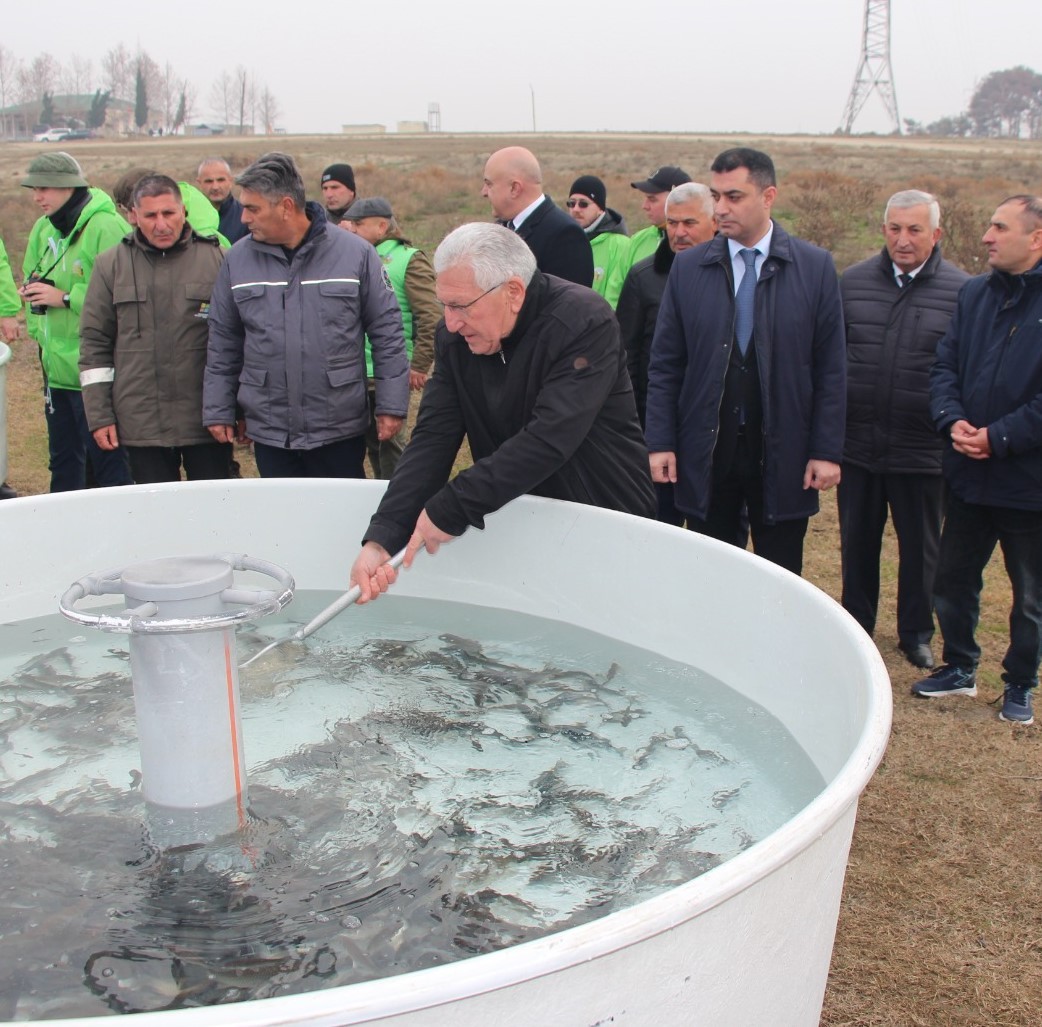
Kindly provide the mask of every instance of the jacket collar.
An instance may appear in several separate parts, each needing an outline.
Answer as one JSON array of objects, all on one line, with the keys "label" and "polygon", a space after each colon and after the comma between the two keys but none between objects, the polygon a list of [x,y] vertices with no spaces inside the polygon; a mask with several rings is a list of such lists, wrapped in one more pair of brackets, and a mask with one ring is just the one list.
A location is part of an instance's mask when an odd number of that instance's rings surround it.
[{"label": "jacket collar", "polygon": [[1016,275],[1005,272],[993,270],[988,273],[987,280],[991,287],[1004,293],[1008,300],[1016,300],[1027,289],[1035,290],[1042,287],[1042,259],[1035,266],[1022,274]]},{"label": "jacket collar", "polygon": [[[928,278],[933,276],[942,260],[942,256],[939,244],[935,244],[927,260],[923,265],[916,278]],[[897,284],[894,275],[894,264],[885,245],[879,254],[879,265],[882,272]]]},{"label": "jacket collar", "polygon": [[671,268],[675,258],[675,254],[669,244],[668,237],[663,236],[654,252],[653,259],[653,267],[656,273],[661,274],[667,274]]},{"label": "jacket collar", "polygon": [[545,276],[537,270],[529,283],[523,303],[512,331],[502,341],[502,350],[512,349],[524,337],[542,305],[547,286],[547,282]]},{"label": "jacket collar", "polygon": [[[774,230],[772,236],[770,250],[767,256],[767,260],[776,259],[788,262],[792,261],[792,251],[791,238],[778,222],[774,220]],[[703,251],[700,258],[700,263],[704,265],[723,262],[729,264],[731,260],[726,238],[719,233],[701,248]]]}]

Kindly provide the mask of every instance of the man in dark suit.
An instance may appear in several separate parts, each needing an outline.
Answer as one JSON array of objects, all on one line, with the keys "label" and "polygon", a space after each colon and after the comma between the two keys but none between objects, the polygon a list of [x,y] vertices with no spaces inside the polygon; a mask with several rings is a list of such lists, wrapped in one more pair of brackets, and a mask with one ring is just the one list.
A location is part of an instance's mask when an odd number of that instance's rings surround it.
[{"label": "man in dark suit", "polygon": [[743,504],[747,506],[754,552],[796,574],[801,573],[804,538],[810,516],[818,511],[818,492],[838,485],[843,452],[846,400],[844,328],[837,275],[829,253],[790,235],[770,217],[777,191],[773,162],[765,153],[741,147],[724,152],[712,163],[710,187],[719,234],[713,239],[677,255],[667,279],[651,348],[646,409],[646,438],[653,481],[674,483],[676,507],[687,515],[687,527],[732,544],[738,537]]},{"label": "man in dark suit", "polygon": [[489,157],[484,169],[482,195],[489,200],[495,217],[508,228],[516,232],[534,253],[539,271],[589,287],[594,280],[594,265],[591,246],[582,228],[553,202],[543,191],[541,169],[534,155],[525,148],[514,146],[498,150]]}]

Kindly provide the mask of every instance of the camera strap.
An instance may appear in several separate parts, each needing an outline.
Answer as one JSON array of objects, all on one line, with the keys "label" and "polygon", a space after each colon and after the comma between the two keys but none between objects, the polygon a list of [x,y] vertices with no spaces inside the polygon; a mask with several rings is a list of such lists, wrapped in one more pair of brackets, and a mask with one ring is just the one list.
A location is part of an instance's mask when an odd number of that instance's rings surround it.
[{"label": "camera strap", "polygon": [[[83,232],[89,222],[98,211],[94,211],[81,225],[78,225],[65,241],[65,246],[47,269],[48,270],[39,273],[39,278],[46,279],[51,272],[63,259],[73,244]],[[34,270],[33,275],[38,273]]]}]

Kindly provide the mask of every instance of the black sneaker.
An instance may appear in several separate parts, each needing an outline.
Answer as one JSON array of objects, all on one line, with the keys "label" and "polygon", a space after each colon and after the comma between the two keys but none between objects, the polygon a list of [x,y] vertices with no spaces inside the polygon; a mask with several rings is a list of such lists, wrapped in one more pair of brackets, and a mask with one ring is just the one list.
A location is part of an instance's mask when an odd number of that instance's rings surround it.
[{"label": "black sneaker", "polygon": [[18,494],[14,489],[5,482],[0,483],[0,500],[17,498]]},{"label": "black sneaker", "polygon": [[1003,704],[998,717],[1004,721],[1026,725],[1031,725],[1034,720],[1032,708],[1032,699],[1030,689],[1006,685]]},{"label": "black sneaker", "polygon": [[916,682],[912,687],[912,695],[925,698],[953,695],[963,695],[976,696],[977,690],[974,670],[946,664],[936,670],[927,677]]}]

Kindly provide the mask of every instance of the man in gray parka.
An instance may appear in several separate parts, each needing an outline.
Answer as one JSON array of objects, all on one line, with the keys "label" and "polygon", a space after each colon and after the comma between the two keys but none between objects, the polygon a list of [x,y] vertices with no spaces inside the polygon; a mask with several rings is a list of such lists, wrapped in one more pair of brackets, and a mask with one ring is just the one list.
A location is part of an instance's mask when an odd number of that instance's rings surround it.
[{"label": "man in gray parka", "polygon": [[251,438],[261,477],[364,477],[365,433],[370,419],[366,388],[365,342],[367,335],[372,349],[377,431],[381,440],[395,435],[405,418],[409,400],[409,371],[399,307],[376,251],[359,238],[328,223],[320,204],[305,201],[303,181],[291,156],[269,152],[239,175],[244,222],[251,234],[228,252],[214,287],[209,318],[209,340],[203,399],[203,423],[218,442]]}]

